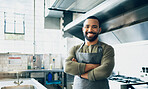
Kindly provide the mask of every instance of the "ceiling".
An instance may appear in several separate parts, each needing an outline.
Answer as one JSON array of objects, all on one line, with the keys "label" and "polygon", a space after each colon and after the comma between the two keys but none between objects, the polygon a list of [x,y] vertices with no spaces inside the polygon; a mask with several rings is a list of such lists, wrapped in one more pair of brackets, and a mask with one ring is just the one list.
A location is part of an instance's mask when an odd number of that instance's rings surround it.
[{"label": "ceiling", "polygon": [[106,0],[54,0],[54,2],[52,2],[52,4],[47,8],[58,9],[60,10],[49,10],[48,18],[49,17],[58,17],[58,18],[62,17],[63,13],[63,11],[58,11],[61,10],[66,10],[78,12],[87,12],[98,5],[104,1]]}]

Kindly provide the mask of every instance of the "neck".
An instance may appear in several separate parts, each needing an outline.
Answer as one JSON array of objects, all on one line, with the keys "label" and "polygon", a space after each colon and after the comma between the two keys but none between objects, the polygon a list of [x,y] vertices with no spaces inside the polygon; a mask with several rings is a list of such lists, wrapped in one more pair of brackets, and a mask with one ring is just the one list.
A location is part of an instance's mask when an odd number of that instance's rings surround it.
[{"label": "neck", "polygon": [[98,37],[97,39],[91,42],[85,39],[85,45],[89,45],[87,46],[93,45],[98,43]]}]

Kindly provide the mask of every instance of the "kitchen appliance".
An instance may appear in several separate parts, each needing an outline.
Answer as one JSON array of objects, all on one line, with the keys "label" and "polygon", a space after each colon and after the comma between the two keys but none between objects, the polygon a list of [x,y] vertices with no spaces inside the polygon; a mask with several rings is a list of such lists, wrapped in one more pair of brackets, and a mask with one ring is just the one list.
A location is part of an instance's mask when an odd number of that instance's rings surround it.
[{"label": "kitchen appliance", "polygon": [[[113,75],[109,77],[109,81],[113,81],[119,84],[121,89],[148,89],[148,82],[144,81],[139,78],[135,77],[131,77],[123,75]],[[113,86],[112,84],[111,86]]]}]

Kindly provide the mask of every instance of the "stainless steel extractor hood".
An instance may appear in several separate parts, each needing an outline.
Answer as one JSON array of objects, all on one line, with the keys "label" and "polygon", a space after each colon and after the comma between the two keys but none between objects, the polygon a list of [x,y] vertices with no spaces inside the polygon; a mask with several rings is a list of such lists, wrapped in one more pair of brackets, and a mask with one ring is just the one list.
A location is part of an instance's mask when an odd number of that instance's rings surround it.
[{"label": "stainless steel extractor hood", "polygon": [[[95,7],[101,3],[105,1],[106,0],[49,0],[51,1],[47,0],[47,2],[51,3],[49,4],[47,4],[49,9],[48,17],[56,17],[61,18],[63,13],[62,11],[58,11],[60,10],[65,10],[79,12],[86,12],[90,10]],[[60,9],[57,11],[54,9],[56,9]]]},{"label": "stainless steel extractor hood", "polygon": [[[111,32],[130,26],[141,23],[147,21],[148,21],[148,0],[107,0],[105,1],[97,6],[91,10],[87,12],[87,13],[80,17],[70,23],[64,28],[64,32],[67,32],[83,40],[84,40],[84,38],[82,32],[82,26],[85,19],[89,16],[93,15],[99,18],[102,24],[101,26],[102,28],[101,36],[104,33],[110,32],[111,34],[115,36],[115,34]],[[121,43],[118,38],[115,38],[119,41],[116,43]],[[147,39],[148,41],[148,38]]]}]

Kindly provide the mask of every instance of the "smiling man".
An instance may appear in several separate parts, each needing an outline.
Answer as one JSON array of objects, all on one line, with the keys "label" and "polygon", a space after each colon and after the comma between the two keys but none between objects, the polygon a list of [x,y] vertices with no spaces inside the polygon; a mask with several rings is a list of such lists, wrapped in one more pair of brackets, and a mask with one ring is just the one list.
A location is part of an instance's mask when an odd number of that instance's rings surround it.
[{"label": "smiling man", "polygon": [[98,36],[101,31],[100,24],[100,23],[97,17],[93,16],[89,16],[84,22],[82,30],[85,38],[85,42],[79,45],[72,47],[69,53],[69,55],[65,62],[65,67],[64,71],[69,74],[75,75],[74,82],[74,89],[109,89],[109,86],[107,78],[109,77],[114,67],[114,50],[111,46],[99,41]]}]

